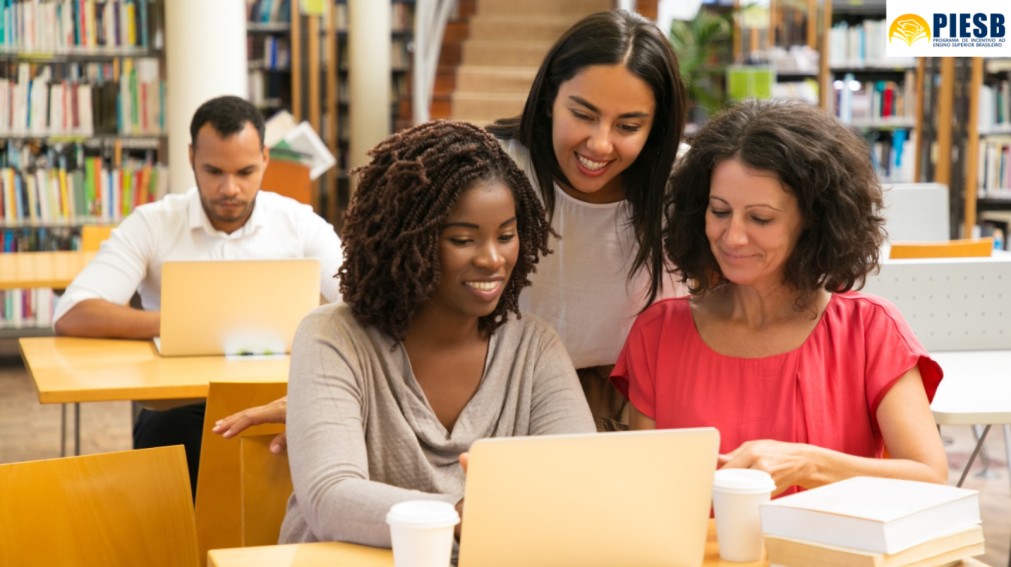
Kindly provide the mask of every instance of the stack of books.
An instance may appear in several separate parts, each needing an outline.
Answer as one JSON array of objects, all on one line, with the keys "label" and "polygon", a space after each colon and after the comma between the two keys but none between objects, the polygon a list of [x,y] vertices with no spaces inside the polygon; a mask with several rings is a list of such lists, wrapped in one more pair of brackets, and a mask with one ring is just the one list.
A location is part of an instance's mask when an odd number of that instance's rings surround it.
[{"label": "stack of books", "polygon": [[972,490],[921,482],[883,478],[856,477],[815,489],[794,494],[763,505],[761,509],[762,524],[769,563],[786,567],[816,565],[828,567],[839,566],[895,567],[908,565],[929,566],[947,565],[984,553],[984,539],[980,523],[978,492]]}]

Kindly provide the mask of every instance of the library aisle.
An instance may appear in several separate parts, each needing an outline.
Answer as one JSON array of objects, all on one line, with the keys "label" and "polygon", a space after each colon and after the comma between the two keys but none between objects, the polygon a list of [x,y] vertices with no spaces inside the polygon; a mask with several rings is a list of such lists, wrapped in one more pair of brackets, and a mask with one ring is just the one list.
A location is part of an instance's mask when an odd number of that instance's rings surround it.
[{"label": "library aisle", "polygon": [[[0,463],[50,458],[59,456],[60,407],[56,405],[40,405],[19,356],[15,353],[0,351],[0,423]],[[1002,431],[995,427],[988,438],[986,447],[990,462],[984,475],[978,459],[966,482],[966,487],[981,490],[982,514],[987,553],[979,559],[988,565],[1003,566],[1008,564],[1009,542],[1011,538],[1011,493],[1005,461]],[[129,449],[131,445],[130,420],[130,404],[126,402],[82,404],[82,426],[81,453],[86,454]],[[974,443],[970,429],[966,427],[946,427],[942,431],[946,439],[950,470],[949,478],[952,483],[956,482]]]}]

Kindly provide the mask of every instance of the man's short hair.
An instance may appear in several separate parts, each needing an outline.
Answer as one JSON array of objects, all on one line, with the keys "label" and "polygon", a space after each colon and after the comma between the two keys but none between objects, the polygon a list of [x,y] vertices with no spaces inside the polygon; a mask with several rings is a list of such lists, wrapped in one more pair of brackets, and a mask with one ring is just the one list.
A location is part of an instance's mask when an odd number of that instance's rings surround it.
[{"label": "man's short hair", "polygon": [[195,148],[199,130],[208,122],[221,137],[229,137],[242,131],[247,123],[252,124],[258,133],[261,148],[263,147],[265,132],[265,124],[262,114],[253,104],[238,96],[226,95],[211,99],[202,104],[195,112],[190,125],[191,143]]}]

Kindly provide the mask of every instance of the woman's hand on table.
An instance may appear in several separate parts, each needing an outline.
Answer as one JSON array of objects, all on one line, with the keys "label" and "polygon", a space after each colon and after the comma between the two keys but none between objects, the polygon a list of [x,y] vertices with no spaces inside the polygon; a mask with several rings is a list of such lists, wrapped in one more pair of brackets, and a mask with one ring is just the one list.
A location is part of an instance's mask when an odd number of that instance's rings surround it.
[{"label": "woman's hand on table", "polygon": [[718,455],[718,467],[723,468],[751,468],[765,471],[771,475],[776,484],[775,495],[794,485],[805,486],[814,473],[815,467],[812,452],[815,448],[807,444],[791,443],[767,439],[747,441],[729,453]]},{"label": "woman's hand on table", "polygon": [[[246,409],[224,418],[216,422],[211,430],[225,438],[233,437],[251,426],[269,423],[286,423],[286,396],[266,404]],[[270,444],[271,453],[280,454],[286,450],[286,433],[282,432],[273,439]]]}]

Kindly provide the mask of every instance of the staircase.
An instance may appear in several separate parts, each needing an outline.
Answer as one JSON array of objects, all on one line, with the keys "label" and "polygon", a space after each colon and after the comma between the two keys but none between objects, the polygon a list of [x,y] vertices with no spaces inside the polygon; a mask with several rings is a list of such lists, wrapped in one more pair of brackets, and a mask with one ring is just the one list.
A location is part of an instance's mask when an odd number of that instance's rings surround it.
[{"label": "staircase", "polygon": [[[611,9],[613,0],[471,0],[473,11],[466,26],[456,23],[450,23],[444,42],[432,108],[432,118],[450,118],[485,125],[499,118],[515,116],[521,112],[531,84],[547,51],[566,29],[586,14]],[[461,9],[461,17],[468,16]]]}]

